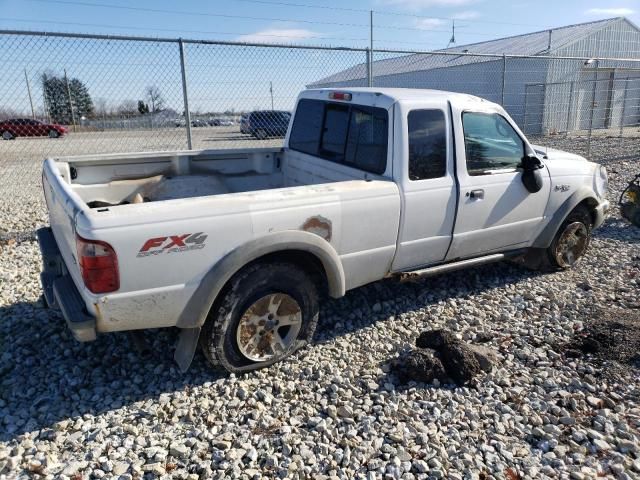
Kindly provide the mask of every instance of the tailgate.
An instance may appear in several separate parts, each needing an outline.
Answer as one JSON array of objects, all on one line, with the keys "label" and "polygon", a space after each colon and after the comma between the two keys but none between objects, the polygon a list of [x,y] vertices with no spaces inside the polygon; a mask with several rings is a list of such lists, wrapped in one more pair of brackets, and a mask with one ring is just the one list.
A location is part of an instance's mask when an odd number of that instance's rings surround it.
[{"label": "tailgate", "polygon": [[[83,284],[76,259],[75,228],[76,215],[84,208],[84,204],[78,195],[74,192],[61,174],[60,168],[53,159],[47,159],[44,164],[43,171],[43,189],[48,210],[50,223],[53,233],[67,269],[78,286],[82,288]],[[64,175],[69,178],[67,170]]]}]

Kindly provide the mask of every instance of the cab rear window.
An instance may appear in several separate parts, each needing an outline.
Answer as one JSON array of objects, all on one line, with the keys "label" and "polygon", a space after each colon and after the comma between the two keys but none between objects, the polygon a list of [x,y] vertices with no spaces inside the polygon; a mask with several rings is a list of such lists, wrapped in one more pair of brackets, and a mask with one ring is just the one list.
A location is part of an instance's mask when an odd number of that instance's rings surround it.
[{"label": "cab rear window", "polygon": [[308,99],[301,99],[298,104],[289,140],[289,148],[295,150],[376,174],[381,174],[386,170],[388,138],[388,113],[385,109],[365,106]]}]

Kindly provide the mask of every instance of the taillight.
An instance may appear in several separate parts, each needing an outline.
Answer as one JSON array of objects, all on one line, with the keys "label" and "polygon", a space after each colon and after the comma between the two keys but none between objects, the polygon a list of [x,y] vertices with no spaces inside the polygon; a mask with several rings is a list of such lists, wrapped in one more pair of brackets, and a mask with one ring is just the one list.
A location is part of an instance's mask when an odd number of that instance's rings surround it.
[{"label": "taillight", "polygon": [[94,293],[106,293],[115,291],[119,289],[119,277],[117,255],[111,246],[105,242],[85,239],[76,235],[76,242],[78,261],[84,283],[88,290]]}]

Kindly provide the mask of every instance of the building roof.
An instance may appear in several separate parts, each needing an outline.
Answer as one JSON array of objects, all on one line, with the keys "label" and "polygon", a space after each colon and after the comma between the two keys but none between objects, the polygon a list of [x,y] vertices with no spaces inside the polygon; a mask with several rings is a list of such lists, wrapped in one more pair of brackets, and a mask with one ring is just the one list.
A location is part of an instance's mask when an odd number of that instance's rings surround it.
[{"label": "building roof", "polygon": [[[551,54],[565,46],[580,40],[600,30],[617,22],[629,21],[622,17],[618,17],[567,26],[493,40],[459,46],[438,50],[431,54],[410,54],[383,60],[375,61],[372,65],[375,77],[427,70],[498,60],[491,57],[480,57],[469,55],[439,55],[435,52],[477,54],[490,54],[501,55],[505,54],[530,55],[546,55]],[[367,65],[363,63],[324,78],[310,85],[310,87],[341,82],[347,82],[367,78]]]}]

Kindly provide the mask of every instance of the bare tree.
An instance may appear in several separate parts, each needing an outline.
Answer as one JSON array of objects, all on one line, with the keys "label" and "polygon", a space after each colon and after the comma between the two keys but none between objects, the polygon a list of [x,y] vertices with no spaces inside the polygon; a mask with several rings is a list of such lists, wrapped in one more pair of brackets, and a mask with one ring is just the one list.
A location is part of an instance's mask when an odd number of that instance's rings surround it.
[{"label": "bare tree", "polygon": [[18,112],[14,109],[9,107],[0,107],[0,120],[3,120],[20,116]]},{"label": "bare tree", "polygon": [[103,118],[111,114],[111,112],[106,99],[102,97],[94,98],[94,110],[97,117]]},{"label": "bare tree", "polygon": [[149,101],[149,105],[151,113],[161,112],[164,108],[164,100],[161,93],[159,88],[154,85],[147,87],[145,92]]}]

